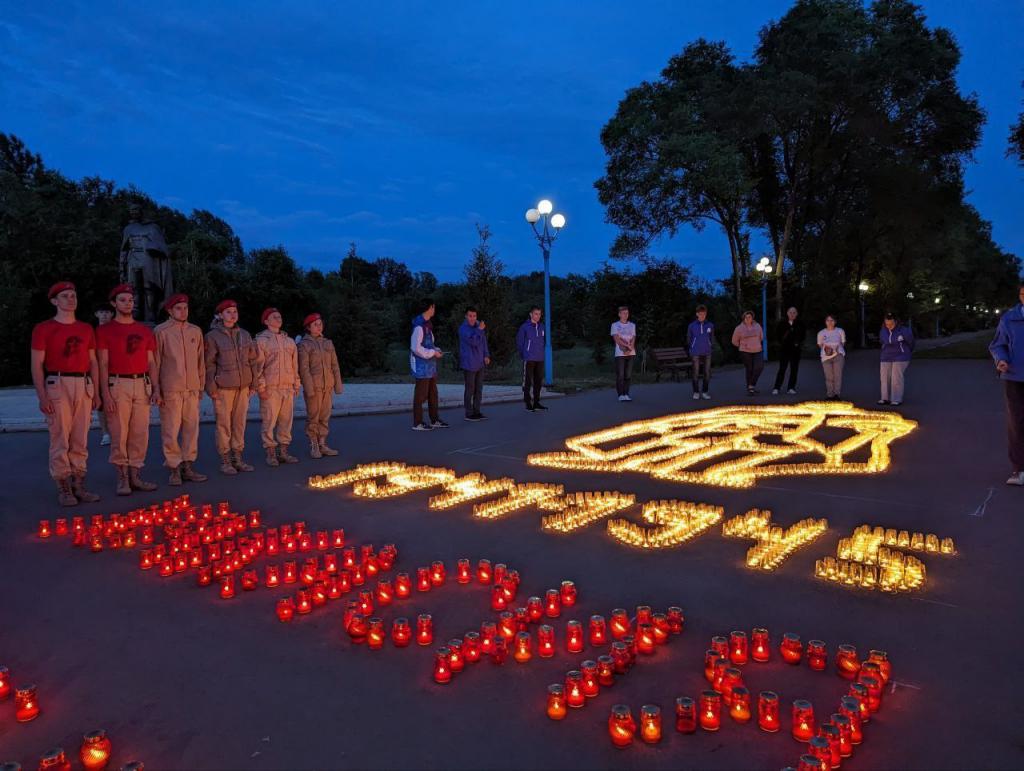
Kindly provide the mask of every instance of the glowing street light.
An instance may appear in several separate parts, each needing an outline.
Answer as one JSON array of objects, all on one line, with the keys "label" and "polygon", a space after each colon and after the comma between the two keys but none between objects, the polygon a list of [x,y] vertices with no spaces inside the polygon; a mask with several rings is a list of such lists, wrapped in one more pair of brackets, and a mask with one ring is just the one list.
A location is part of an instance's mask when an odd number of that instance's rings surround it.
[{"label": "glowing street light", "polygon": [[860,345],[862,349],[866,347],[866,295],[871,289],[870,285],[865,281],[861,281],[858,286],[861,313],[860,336],[861,338]]},{"label": "glowing street light", "polygon": [[542,199],[537,206],[526,211],[525,216],[526,220],[531,226],[542,250],[544,262],[544,312],[545,334],[545,385],[552,386],[553,378],[552,330],[550,302],[550,273],[549,269],[550,249],[560,231],[566,224],[566,217],[560,213],[552,214],[554,206],[550,200]]},{"label": "glowing street light", "polygon": [[774,271],[769,257],[765,256],[760,259],[755,268],[761,274],[762,280],[762,337],[763,359],[767,362],[767,284],[770,274]]}]

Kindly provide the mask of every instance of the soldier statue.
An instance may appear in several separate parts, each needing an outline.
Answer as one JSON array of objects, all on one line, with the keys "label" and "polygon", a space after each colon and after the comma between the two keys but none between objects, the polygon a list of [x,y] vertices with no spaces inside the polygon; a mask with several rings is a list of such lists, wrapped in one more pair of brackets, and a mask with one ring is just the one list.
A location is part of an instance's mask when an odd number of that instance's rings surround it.
[{"label": "soldier statue", "polygon": [[158,311],[174,291],[171,265],[167,247],[162,230],[156,223],[141,221],[141,208],[136,202],[129,205],[129,224],[124,228],[119,263],[121,281],[133,286],[141,303],[137,303],[136,312],[139,320],[149,324],[156,324]]}]

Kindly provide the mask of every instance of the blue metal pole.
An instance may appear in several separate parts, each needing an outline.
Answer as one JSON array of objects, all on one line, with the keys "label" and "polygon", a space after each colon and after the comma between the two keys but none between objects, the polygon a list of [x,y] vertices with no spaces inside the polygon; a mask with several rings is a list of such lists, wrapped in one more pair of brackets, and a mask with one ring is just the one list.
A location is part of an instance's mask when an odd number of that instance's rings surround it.
[{"label": "blue metal pole", "polygon": [[762,279],[762,322],[763,344],[763,358],[766,363],[767,361],[767,353],[768,349],[767,336],[767,279]]},{"label": "blue metal pole", "polygon": [[544,260],[544,311],[545,333],[545,385],[549,386],[553,385],[553,361],[550,290],[549,266],[550,252],[548,246],[543,246]]}]

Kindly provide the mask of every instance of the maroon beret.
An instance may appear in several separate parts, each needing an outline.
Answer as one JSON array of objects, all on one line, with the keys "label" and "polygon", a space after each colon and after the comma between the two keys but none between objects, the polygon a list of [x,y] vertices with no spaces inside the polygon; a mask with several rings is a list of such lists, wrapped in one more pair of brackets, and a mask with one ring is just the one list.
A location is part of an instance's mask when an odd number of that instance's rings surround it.
[{"label": "maroon beret", "polygon": [[187,305],[189,302],[189,296],[183,293],[177,293],[170,296],[165,302],[163,308],[169,313],[175,305],[180,303],[184,303]]},{"label": "maroon beret", "polygon": [[303,327],[307,328],[314,322],[322,319],[321,314],[314,312],[307,315],[303,321]]},{"label": "maroon beret", "polygon": [[51,286],[48,291],[48,299],[52,299],[60,293],[64,291],[77,289],[71,281],[60,281]]},{"label": "maroon beret", "polygon": [[221,313],[225,310],[232,307],[237,308],[237,302],[231,299],[224,299],[216,306],[215,311],[217,314]]},{"label": "maroon beret", "polygon": [[261,318],[261,322],[265,324],[268,318],[272,313],[279,312],[277,308],[273,307],[267,307],[262,313]]},{"label": "maroon beret", "polygon": [[123,283],[114,287],[108,294],[108,299],[112,301],[120,294],[124,294],[125,293],[135,295],[135,289],[131,284]]}]

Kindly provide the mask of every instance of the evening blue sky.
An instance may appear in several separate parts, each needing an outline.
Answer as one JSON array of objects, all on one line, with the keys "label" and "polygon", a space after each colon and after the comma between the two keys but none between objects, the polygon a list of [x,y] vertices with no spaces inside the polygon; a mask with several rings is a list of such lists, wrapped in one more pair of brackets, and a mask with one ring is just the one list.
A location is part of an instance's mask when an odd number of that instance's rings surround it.
[{"label": "evening blue sky", "polygon": [[[18,135],[51,166],[72,177],[96,175],[141,188],[160,202],[183,210],[208,209],[230,222],[247,248],[283,244],[304,267],[334,268],[352,240],[365,258],[392,256],[447,280],[457,279],[476,239],[474,223],[490,224],[494,245],[510,274],[538,269],[541,259],[522,213],[541,197],[550,197],[569,222],[553,253],[554,272],[591,271],[605,260],[616,230],[605,222],[593,185],[605,167],[599,133],[628,87],[656,77],[669,58],[697,37],[725,40],[740,60],[750,58],[759,29],[791,6],[786,0],[696,0],[669,2],[452,2],[314,3],[306,2],[46,3],[0,0],[0,130]],[[981,146],[967,175],[971,201],[992,224],[999,245],[1024,256],[1024,170],[1004,157],[1008,128],[1020,110],[1024,72],[1024,4],[1018,0],[931,0],[922,3],[930,24],[951,28],[963,51],[959,80],[963,90],[976,92],[988,116]],[[688,229],[656,250],[710,279],[729,271],[727,242],[711,226],[700,234]]]}]

